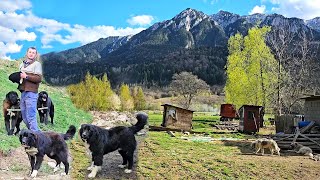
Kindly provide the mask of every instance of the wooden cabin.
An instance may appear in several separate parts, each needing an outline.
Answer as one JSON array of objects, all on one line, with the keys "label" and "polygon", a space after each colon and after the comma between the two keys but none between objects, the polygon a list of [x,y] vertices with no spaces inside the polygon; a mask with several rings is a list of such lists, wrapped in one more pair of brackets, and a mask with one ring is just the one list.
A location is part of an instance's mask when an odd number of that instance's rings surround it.
[{"label": "wooden cabin", "polygon": [[304,120],[307,121],[313,121],[316,123],[314,124],[320,125],[320,95],[313,95],[306,97],[302,98],[300,98],[305,100],[304,107]]},{"label": "wooden cabin", "polygon": [[194,111],[186,109],[168,104],[164,104],[160,106],[162,106],[164,107],[163,114],[163,120],[161,126],[174,129],[179,129],[189,131],[191,131],[192,126],[192,122],[193,114]]},{"label": "wooden cabin", "polygon": [[259,132],[259,129],[263,123],[262,118],[263,120],[262,108],[263,110],[262,106],[246,105],[242,105],[244,106],[240,107],[239,112],[238,110],[240,120],[239,121],[239,130],[240,132],[249,133],[254,133]]}]

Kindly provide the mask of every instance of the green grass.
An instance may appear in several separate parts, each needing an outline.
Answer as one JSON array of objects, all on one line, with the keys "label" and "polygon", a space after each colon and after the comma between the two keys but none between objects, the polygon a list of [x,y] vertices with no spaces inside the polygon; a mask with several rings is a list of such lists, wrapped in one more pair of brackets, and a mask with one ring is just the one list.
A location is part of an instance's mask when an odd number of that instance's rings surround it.
[{"label": "green grass", "polygon": [[[169,177],[172,179],[212,179],[216,178],[221,179],[225,179],[229,177],[233,177],[235,173],[233,169],[230,168],[234,163],[232,159],[232,155],[238,148],[231,146],[224,146],[223,144],[219,144],[203,142],[196,142],[183,140],[178,137],[174,139],[167,134],[162,132],[149,132],[149,136],[139,150],[139,154],[138,177],[148,179],[165,179]],[[222,156],[216,156],[216,151],[224,152]]]},{"label": "green grass", "polygon": [[[44,83],[40,85],[39,91],[47,91],[53,102],[55,106],[55,110],[54,125],[45,125],[38,122],[41,130],[46,131],[66,132],[66,131],[70,125],[74,125],[78,128],[81,123],[87,123],[92,121],[92,116],[87,112],[75,108],[70,99],[65,91],[63,87],[52,87]],[[18,66],[20,62],[12,61],[8,61],[0,60],[0,82],[1,86],[0,91],[0,96],[3,100],[6,94],[10,91],[17,91],[20,97],[20,93],[17,89],[17,85],[8,80],[8,76],[13,72],[15,72],[18,70]],[[5,155],[9,153],[13,149],[20,146],[19,141],[17,136],[7,136],[6,129],[5,131],[4,123],[0,123],[0,153]],[[26,127],[22,121],[21,128],[25,128]],[[1,110],[0,115],[3,120],[3,113]]]}]

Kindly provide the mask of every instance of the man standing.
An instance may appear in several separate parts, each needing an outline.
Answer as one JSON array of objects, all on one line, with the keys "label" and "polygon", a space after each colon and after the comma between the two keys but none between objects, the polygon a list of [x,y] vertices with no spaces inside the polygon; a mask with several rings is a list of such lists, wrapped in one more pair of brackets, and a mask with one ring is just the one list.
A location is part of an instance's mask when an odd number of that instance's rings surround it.
[{"label": "man standing", "polygon": [[36,131],[40,131],[36,118],[37,110],[38,89],[42,79],[42,66],[40,62],[35,60],[40,57],[39,56],[37,50],[33,47],[29,47],[26,53],[26,58],[20,65],[20,78],[22,79],[22,83],[19,86],[19,90],[22,92],[20,106],[23,120],[27,127],[29,129],[36,132]]}]

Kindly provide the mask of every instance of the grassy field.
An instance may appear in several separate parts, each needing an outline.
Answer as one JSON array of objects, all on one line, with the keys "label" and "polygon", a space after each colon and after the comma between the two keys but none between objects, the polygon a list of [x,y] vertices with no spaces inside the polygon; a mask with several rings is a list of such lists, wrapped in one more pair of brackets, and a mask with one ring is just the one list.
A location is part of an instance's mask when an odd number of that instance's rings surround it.
[{"label": "grassy field", "polygon": [[259,155],[254,155],[250,146],[251,141],[244,139],[233,141],[232,140],[226,141],[215,140],[210,142],[201,142],[189,140],[185,140],[181,138],[182,134],[176,133],[176,137],[170,137],[166,132],[150,132],[148,137],[145,142],[141,145],[139,150],[138,175],[139,179],[228,179],[319,179],[318,163],[307,158],[308,157],[290,155],[283,152],[281,156]]},{"label": "grassy field", "polygon": [[[192,126],[193,124],[193,131],[201,132],[205,132],[212,131],[212,125],[213,125],[219,122],[220,116],[214,115],[213,113],[207,112],[194,112],[193,115]],[[162,122],[163,116],[162,114],[158,112],[153,112],[151,111],[147,114],[149,114],[149,125],[158,126],[160,126]]]}]

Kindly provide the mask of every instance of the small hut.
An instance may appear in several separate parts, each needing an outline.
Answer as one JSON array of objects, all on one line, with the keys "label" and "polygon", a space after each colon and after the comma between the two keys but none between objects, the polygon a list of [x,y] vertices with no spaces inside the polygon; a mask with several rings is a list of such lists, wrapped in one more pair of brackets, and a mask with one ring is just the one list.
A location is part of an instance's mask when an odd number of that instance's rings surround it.
[{"label": "small hut", "polygon": [[192,123],[193,113],[194,111],[186,109],[168,104],[164,104],[160,106],[162,106],[164,107],[163,116],[163,120],[161,126],[176,129],[180,129],[188,131],[190,131],[192,127]]},{"label": "small hut", "polygon": [[235,105],[231,104],[221,104],[220,111],[220,121],[225,121],[232,120],[236,118],[238,118],[238,116],[239,116]]},{"label": "small hut", "polygon": [[246,133],[254,133],[259,132],[259,128],[260,128],[262,123],[263,123],[262,119],[264,119],[260,116],[262,116],[261,111],[262,113],[262,106],[247,105],[243,105],[239,110],[239,114],[240,118],[239,123],[239,131]]},{"label": "small hut", "polygon": [[313,95],[306,97],[302,98],[300,98],[305,100],[304,107],[304,117],[305,121],[313,121],[316,123],[314,124],[320,125],[320,95]]}]

